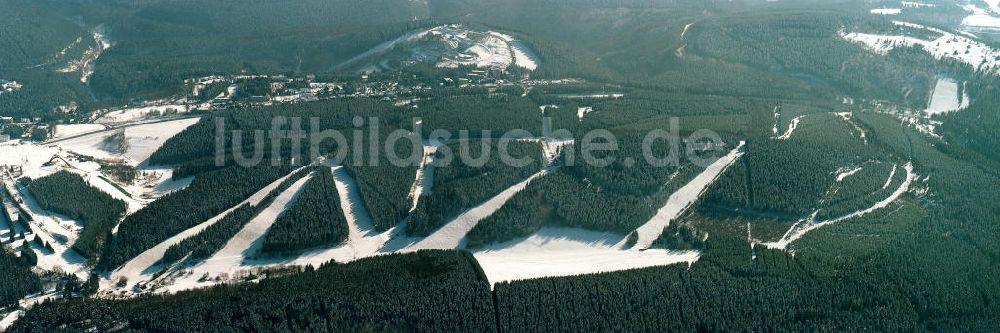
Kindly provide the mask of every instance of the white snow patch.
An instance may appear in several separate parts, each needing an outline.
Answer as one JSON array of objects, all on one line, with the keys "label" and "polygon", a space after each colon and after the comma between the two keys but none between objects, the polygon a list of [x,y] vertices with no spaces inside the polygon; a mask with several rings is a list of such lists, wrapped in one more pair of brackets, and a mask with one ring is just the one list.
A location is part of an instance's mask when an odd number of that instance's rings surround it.
[{"label": "white snow patch", "polygon": [[191,110],[191,106],[183,104],[169,104],[165,105],[146,106],[122,109],[109,112],[96,119],[95,123],[105,124],[112,123],[118,123],[136,121],[150,118],[170,112],[185,113]]},{"label": "white snow patch", "polygon": [[105,139],[115,134],[115,131],[104,131],[59,142],[54,144],[60,148],[80,154],[105,159],[113,159],[124,158],[129,165],[135,166],[144,162],[170,138],[198,122],[199,118],[190,118],[170,121],[130,126],[124,128],[124,134],[129,148],[122,154],[117,154],[106,151],[104,144]]},{"label": "white snow patch", "polygon": [[897,15],[902,13],[902,9],[900,8],[877,8],[875,9],[871,9],[870,12],[871,14],[884,15]]},{"label": "white snow patch", "polygon": [[1000,14],[1000,0],[983,0],[988,6],[992,12],[996,14]]},{"label": "white snow patch", "polygon": [[582,118],[587,114],[594,111],[592,107],[578,107],[577,113],[578,119],[582,121]]},{"label": "white snow patch", "polygon": [[847,170],[843,170],[845,169],[838,170],[838,175],[837,173],[836,180],[837,182],[841,182],[845,179],[856,174],[856,173],[861,171],[864,168],[858,167],[853,169]]},{"label": "white snow patch", "polygon": [[902,1],[901,4],[903,8],[933,8],[938,6],[935,4],[929,4],[916,2]]},{"label": "white snow patch", "polygon": [[959,83],[953,80],[944,78],[940,78],[937,82],[930,100],[928,103],[928,108],[924,111],[929,115],[942,114],[961,110],[967,107],[969,103],[969,97],[964,90],[960,101],[959,92]]},{"label": "white snow patch", "polygon": [[690,264],[698,260],[700,253],[696,251],[672,251],[657,249],[641,251],[623,251],[617,244],[623,241],[622,236],[579,229],[557,228],[544,228],[529,237],[475,251],[474,256],[478,261],[491,285],[505,281],[512,281],[546,277],[555,277],[608,272],[684,263]]},{"label": "white snow patch", "polygon": [[889,176],[882,188],[882,189],[886,189],[890,186],[898,168],[898,164],[894,164]]},{"label": "white snow patch", "polygon": [[24,315],[24,310],[16,310],[4,316],[0,322],[0,332],[4,332],[17,321],[20,317]]},{"label": "white snow patch", "polygon": [[647,249],[657,240],[671,221],[679,217],[690,205],[694,203],[709,186],[730,166],[743,155],[742,148],[746,142],[741,142],[736,148],[707,167],[704,171],[674,193],[668,198],[665,204],[650,221],[641,226],[636,231],[638,238],[634,249]]},{"label": "white snow patch", "polygon": [[1000,52],[987,45],[967,37],[954,34],[939,29],[906,22],[893,21],[896,25],[923,29],[942,35],[934,40],[925,40],[913,37],[894,35],[884,35],[860,33],[847,33],[841,30],[841,36],[847,40],[861,44],[876,53],[884,55],[895,48],[920,46],[924,50],[937,59],[951,59],[966,63],[980,70],[997,74],[997,70],[1000,65]]}]

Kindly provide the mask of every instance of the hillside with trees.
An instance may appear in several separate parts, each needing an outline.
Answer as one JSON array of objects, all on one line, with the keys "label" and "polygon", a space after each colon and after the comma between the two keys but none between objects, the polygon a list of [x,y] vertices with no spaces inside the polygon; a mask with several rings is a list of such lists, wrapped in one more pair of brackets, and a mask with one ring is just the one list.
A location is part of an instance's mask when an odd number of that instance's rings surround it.
[{"label": "hillside with trees", "polygon": [[89,185],[85,180],[78,175],[67,171],[61,171],[51,175],[28,182],[26,186],[42,208],[65,216],[80,222],[84,227],[72,248],[78,251],[95,264],[100,258],[111,237],[112,230],[124,215],[127,207],[125,202]]}]

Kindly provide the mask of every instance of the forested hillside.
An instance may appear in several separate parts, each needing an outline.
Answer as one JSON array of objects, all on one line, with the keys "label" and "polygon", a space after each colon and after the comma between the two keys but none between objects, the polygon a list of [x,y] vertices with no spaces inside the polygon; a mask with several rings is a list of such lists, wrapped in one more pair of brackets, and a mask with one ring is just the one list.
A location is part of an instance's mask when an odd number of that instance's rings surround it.
[{"label": "forested hillside", "polygon": [[[545,166],[542,148],[537,142],[515,141],[503,144],[509,157],[514,160],[523,160],[527,162],[522,166],[507,165],[497,150],[501,148],[499,141],[457,142],[438,149],[435,157],[441,164],[446,159],[450,159],[450,164],[434,167],[432,192],[420,198],[412,217],[406,227],[409,235],[427,236],[466,210],[480,204],[513,185],[525,180]],[[475,161],[464,161],[458,156],[466,156],[470,159],[487,157],[481,164]]]},{"label": "forested hillside", "polygon": [[458,252],[426,251],[413,254],[388,256],[365,259],[348,264],[329,264],[317,269],[308,268],[301,273],[285,277],[266,279],[258,284],[226,286],[168,296],[149,296],[127,301],[99,300],[44,304],[37,307],[11,328],[9,332],[23,332],[59,330],[78,331],[92,329],[103,331],[119,328],[141,331],[179,332],[200,331],[234,332],[243,331],[399,331],[426,332],[451,331],[495,331],[489,288],[470,255]]},{"label": "forested hillside", "polygon": [[102,263],[109,269],[116,268],[135,256],[180,232],[203,222],[241,202],[270,183],[291,172],[292,167],[270,167],[265,166],[251,168],[229,167],[197,176],[190,186],[180,191],[174,192],[152,203],[141,210],[129,216],[122,222],[109,250]]},{"label": "forested hillside", "polygon": [[125,202],[114,198],[110,195],[96,188],[92,187],[80,176],[65,170],[51,175],[28,182],[27,187],[43,208],[81,222],[84,227],[76,241],[72,244],[73,248],[95,263],[99,260],[111,236],[112,231],[126,211],[127,206]]},{"label": "forested hillside", "polygon": [[262,249],[263,253],[293,253],[299,251],[322,246],[334,246],[344,241],[348,235],[348,227],[343,210],[340,206],[340,199],[335,187],[331,169],[327,167],[320,167],[314,173],[312,177],[305,185],[296,199],[293,205],[280,216],[268,231]]}]

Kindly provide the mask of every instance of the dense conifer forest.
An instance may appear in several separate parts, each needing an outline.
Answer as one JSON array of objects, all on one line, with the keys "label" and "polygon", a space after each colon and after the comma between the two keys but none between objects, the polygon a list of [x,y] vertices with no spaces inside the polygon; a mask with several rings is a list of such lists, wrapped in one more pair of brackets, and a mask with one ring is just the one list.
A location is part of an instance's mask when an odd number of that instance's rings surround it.
[{"label": "dense conifer forest", "polygon": [[4,281],[0,285],[0,308],[15,305],[22,298],[27,295],[41,290],[41,285],[38,278],[30,269],[29,264],[25,263],[22,258],[15,257],[5,245],[0,249],[0,280]]},{"label": "dense conifer forest", "polygon": [[281,215],[268,231],[262,249],[263,253],[291,253],[316,247],[337,245],[345,240],[348,235],[348,227],[343,210],[340,206],[340,199],[335,187],[331,168],[321,166],[306,183],[290,208]]},{"label": "dense conifer forest", "polygon": [[[469,208],[478,205],[513,185],[526,179],[543,168],[545,162],[541,146],[535,142],[510,141],[504,145],[511,159],[526,159],[524,166],[518,166],[506,164],[497,150],[500,146],[499,141],[486,141],[458,142],[447,145],[444,149],[440,148],[436,154],[437,162],[450,158],[451,164],[434,167],[432,192],[420,198],[407,226],[407,231],[409,235],[427,236]],[[470,158],[489,157],[482,163],[469,163],[460,159],[460,154]],[[467,154],[462,151],[467,150]]]}]

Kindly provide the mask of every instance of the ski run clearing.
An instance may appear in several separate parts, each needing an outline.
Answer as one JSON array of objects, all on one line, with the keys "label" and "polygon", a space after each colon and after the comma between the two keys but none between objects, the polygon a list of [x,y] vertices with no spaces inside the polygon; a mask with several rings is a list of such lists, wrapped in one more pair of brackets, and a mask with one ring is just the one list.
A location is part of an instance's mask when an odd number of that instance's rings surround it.
[{"label": "ski run clearing", "polygon": [[[403,233],[405,222],[385,232],[375,231],[359,193],[356,182],[342,167],[333,167],[334,182],[349,226],[348,238],[343,244],[330,248],[313,250],[294,257],[278,258],[260,258],[255,257],[268,229],[294,201],[302,187],[311,177],[304,177],[278,196],[274,203],[249,223],[219,251],[210,258],[192,267],[164,267],[157,262],[170,246],[194,235],[220,220],[224,213],[166,241],[147,251],[118,270],[105,283],[105,290],[119,291],[126,296],[135,285],[151,286],[146,292],[174,292],[224,283],[233,278],[264,269],[283,266],[317,266],[330,261],[346,262],[382,254],[417,251],[424,249],[463,249],[466,235],[474,226],[497,210],[532,181],[554,170],[546,169],[511,187],[476,207],[470,209],[428,237],[423,239],[408,237]],[[531,236],[475,250],[474,254],[492,284],[503,281],[607,272],[683,263],[694,263],[701,254],[697,251],[645,250],[672,219],[678,216],[730,165],[742,155],[742,144],[727,155],[717,160],[691,182],[673,195],[657,217],[637,231],[645,245],[625,250],[626,236],[568,228],[543,228]],[[281,178],[243,203],[257,203],[277,187]],[[557,151],[566,140],[544,145],[547,151]],[[128,285],[120,289],[109,285],[124,277]],[[165,269],[165,273],[153,278]]]},{"label": "ski run clearing", "polygon": [[493,214],[515,195],[526,187],[531,181],[548,173],[550,170],[546,169],[537,173],[525,180],[511,187],[485,202],[465,212],[426,238],[406,249],[412,251],[427,249],[452,249],[459,248],[467,234],[482,220]]},{"label": "ski run clearing", "polygon": [[474,252],[474,256],[480,264],[491,285],[501,282],[547,277],[567,276],[608,272],[684,263],[690,264],[698,260],[700,253],[696,251],[671,251],[658,249],[642,251],[623,251],[620,246],[624,241],[623,236],[579,229],[561,228],[544,228],[529,237],[493,246]]},{"label": "ski run clearing", "polygon": [[[906,172],[906,178],[902,184],[889,196],[870,207],[841,217],[819,222],[815,221],[816,212],[809,218],[796,223],[785,233],[781,239],[775,242],[759,243],[763,246],[774,249],[786,249],[793,242],[801,238],[810,232],[817,229],[843,221],[862,216],[886,207],[901,197],[904,193],[908,192],[912,183],[916,177],[914,172],[912,163],[909,163],[903,167]],[[895,166],[887,183],[891,183],[893,175],[895,177]]]},{"label": "ski run clearing", "polygon": [[227,242],[223,248],[201,264],[192,269],[199,277],[203,274],[218,275],[236,271],[241,267],[248,256],[253,256],[259,253],[265,239],[266,233],[282,214],[293,205],[304,186],[315,175],[311,175],[299,179],[288,188],[277,196],[271,204],[249,222],[231,239]]},{"label": "ski run clearing", "polygon": [[928,108],[924,111],[930,116],[947,113],[967,109],[970,103],[969,97],[963,86],[961,90],[961,96],[959,93],[960,87],[959,83],[953,80],[944,78],[940,78],[937,82],[932,95],[928,103]]},{"label": "ski run clearing", "polygon": [[245,204],[258,205],[283,182],[291,176],[289,175],[273,182],[257,192],[247,199],[236,206],[196,226],[186,230],[147,250],[131,260],[111,274],[110,281],[117,282],[124,278],[127,282],[126,289],[130,288],[139,282],[152,277],[154,273],[158,272],[160,267],[154,267],[170,247],[196,235],[211,226],[220,221],[228,214],[237,208]]},{"label": "ski run clearing", "polygon": [[710,165],[690,182],[671,195],[665,204],[650,221],[636,229],[637,241],[634,248],[641,250],[647,249],[659,238],[663,231],[671,222],[679,217],[690,206],[699,199],[701,195],[723,172],[743,155],[742,150],[745,142],[741,142],[736,148]]}]

